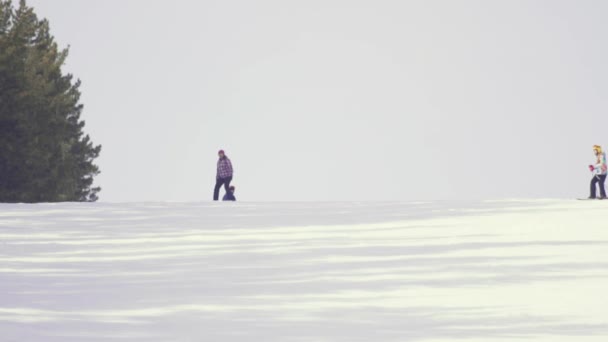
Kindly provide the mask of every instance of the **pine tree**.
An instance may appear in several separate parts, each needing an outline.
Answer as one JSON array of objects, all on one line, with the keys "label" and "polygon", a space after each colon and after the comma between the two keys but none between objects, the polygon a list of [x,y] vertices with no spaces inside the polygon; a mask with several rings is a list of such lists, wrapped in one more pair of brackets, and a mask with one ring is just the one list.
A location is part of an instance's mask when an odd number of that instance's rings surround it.
[{"label": "pine tree", "polygon": [[80,102],[80,80],[73,82],[73,75],[61,73],[68,54],[68,49],[60,50],[50,33],[48,21],[38,19],[32,8],[28,7],[25,0],[21,0],[18,8],[14,8],[10,0],[0,0],[0,202],[25,202],[96,201],[100,187],[92,187],[94,178],[100,171],[93,162],[99,155],[102,146],[95,146],[88,135],[83,134],[84,122],[80,118],[83,108]]}]

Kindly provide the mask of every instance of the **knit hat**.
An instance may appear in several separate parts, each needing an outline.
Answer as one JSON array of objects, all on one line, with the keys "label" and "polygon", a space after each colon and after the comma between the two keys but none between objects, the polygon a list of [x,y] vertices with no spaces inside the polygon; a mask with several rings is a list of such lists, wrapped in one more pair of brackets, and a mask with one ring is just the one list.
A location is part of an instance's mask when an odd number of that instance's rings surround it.
[{"label": "knit hat", "polygon": [[219,149],[218,154],[225,154],[224,150],[220,150]]}]

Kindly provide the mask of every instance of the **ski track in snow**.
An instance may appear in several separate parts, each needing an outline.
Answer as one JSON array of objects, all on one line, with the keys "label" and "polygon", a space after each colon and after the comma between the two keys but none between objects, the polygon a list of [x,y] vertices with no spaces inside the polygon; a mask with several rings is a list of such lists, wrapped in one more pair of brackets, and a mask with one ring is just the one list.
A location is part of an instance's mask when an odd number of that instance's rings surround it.
[{"label": "ski track in snow", "polygon": [[353,203],[173,203],[0,205],[0,341],[438,341],[608,341],[608,203],[556,200],[512,200],[472,202]]}]

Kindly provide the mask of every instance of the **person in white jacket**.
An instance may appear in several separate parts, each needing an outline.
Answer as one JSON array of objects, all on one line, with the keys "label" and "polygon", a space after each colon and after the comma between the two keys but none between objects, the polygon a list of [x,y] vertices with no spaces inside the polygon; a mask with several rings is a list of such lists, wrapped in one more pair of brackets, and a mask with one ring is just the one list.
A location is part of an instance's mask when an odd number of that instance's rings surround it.
[{"label": "person in white jacket", "polygon": [[600,199],[606,199],[605,184],[606,179],[608,172],[608,167],[606,163],[606,156],[604,151],[603,153],[601,146],[597,145],[593,146],[594,153],[596,157],[596,163],[588,166],[593,175],[590,186],[590,199],[596,199],[596,184],[599,184],[600,194]]}]

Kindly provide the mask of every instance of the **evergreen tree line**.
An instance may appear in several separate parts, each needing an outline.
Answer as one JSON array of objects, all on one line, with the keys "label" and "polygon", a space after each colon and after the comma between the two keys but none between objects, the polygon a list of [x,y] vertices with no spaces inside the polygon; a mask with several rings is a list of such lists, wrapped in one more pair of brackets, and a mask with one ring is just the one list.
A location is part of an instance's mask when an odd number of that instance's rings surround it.
[{"label": "evergreen tree line", "polygon": [[102,146],[93,144],[89,136],[83,133],[84,122],[80,118],[83,108],[80,102],[80,80],[74,81],[72,74],[62,74],[62,68],[68,55],[68,49],[60,50],[50,33],[48,20],[39,20],[33,9],[23,0],[15,7],[11,1],[0,0],[0,202],[22,202],[97,201],[100,187],[93,187],[93,177],[99,174],[99,169],[93,162],[99,155]]}]

